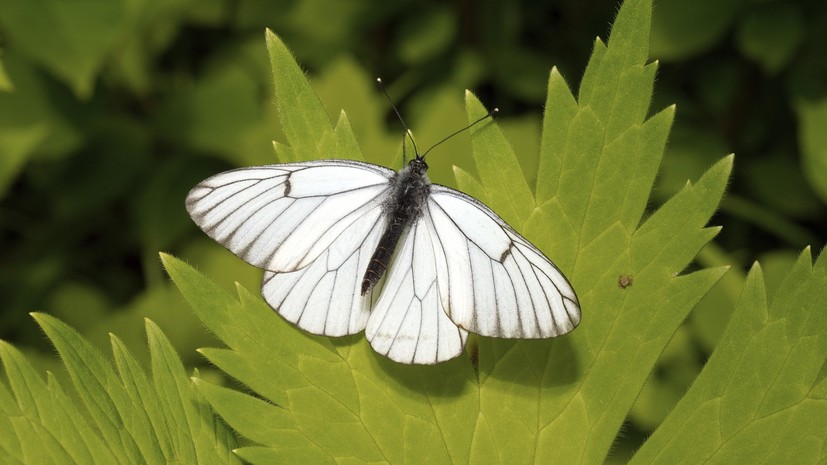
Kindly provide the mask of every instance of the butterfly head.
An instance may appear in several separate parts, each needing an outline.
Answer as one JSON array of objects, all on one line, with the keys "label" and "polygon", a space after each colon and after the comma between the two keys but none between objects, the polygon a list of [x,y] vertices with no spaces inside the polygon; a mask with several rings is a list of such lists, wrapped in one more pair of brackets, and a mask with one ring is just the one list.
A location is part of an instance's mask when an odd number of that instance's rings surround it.
[{"label": "butterfly head", "polygon": [[409,162],[409,166],[412,171],[417,174],[424,174],[428,170],[428,166],[425,161],[423,156],[418,155]]}]

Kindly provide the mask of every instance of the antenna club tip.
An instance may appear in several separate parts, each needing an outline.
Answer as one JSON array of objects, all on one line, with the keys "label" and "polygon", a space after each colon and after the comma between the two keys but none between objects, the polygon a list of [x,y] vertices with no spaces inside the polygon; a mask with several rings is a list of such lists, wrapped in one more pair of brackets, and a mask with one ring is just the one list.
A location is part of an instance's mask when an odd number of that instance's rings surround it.
[{"label": "antenna club tip", "polygon": [[376,82],[380,83],[380,84],[382,83],[382,79],[380,78],[376,78]]},{"label": "antenna club tip", "polygon": [[491,110],[491,114],[493,115],[499,113],[499,109],[497,108],[493,108],[495,109]]}]

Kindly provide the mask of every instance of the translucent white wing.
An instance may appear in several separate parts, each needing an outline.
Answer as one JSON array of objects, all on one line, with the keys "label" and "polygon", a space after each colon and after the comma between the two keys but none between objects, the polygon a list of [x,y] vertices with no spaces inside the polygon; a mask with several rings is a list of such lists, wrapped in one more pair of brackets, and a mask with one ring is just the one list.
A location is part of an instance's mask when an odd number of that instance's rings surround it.
[{"label": "translucent white wing", "polygon": [[579,302],[570,283],[550,260],[486,206],[472,197],[446,187],[433,184],[426,214],[435,227],[434,242],[440,292],[445,310],[452,321],[468,331],[487,336],[509,338],[546,338],[566,334],[580,323]]},{"label": "translucent white wing", "polygon": [[427,217],[420,217],[401,238],[397,252],[392,260],[380,295],[368,320],[366,336],[375,351],[401,363],[433,364],[457,357],[463,350],[468,334],[449,319],[443,307],[440,288],[437,282],[437,261]]},{"label": "translucent white wing", "polygon": [[[187,210],[195,223],[211,237],[250,264],[270,271],[287,272],[298,270],[310,264],[342,236],[343,232],[370,211],[379,211],[389,188],[388,180],[395,172],[384,167],[355,161],[328,160],[315,162],[273,165],[238,169],[218,174],[200,183],[191,190],[186,199]],[[352,241],[351,245],[363,242],[369,231],[359,230],[365,235],[351,234],[342,239]]]},{"label": "translucent white wing", "polygon": [[381,204],[388,192],[388,179],[395,172],[379,166],[351,161],[327,160],[316,162],[274,165],[228,171],[209,178],[192,189],[187,198],[186,205],[191,217],[207,234],[249,263],[266,270],[262,286],[262,297],[285,318],[310,333],[333,336],[358,333],[365,328],[374,293],[361,297],[360,284],[369,260],[377,245],[386,221]]}]

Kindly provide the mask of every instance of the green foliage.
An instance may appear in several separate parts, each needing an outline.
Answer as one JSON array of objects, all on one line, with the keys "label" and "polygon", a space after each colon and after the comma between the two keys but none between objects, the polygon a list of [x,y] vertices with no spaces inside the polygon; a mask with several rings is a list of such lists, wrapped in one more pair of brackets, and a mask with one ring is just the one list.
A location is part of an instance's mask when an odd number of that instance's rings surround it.
[{"label": "green foliage", "polygon": [[210,408],[185,374],[184,368],[170,343],[156,325],[147,320],[146,329],[151,360],[151,377],[114,334],[111,340],[116,369],[76,331],[58,320],[45,314],[33,314],[35,319],[52,342],[63,360],[75,389],[75,393],[67,394],[51,372],[45,381],[17,348],[0,341],[0,354],[9,387],[0,382],[0,404],[3,414],[0,419],[0,456],[6,464],[61,463],[106,464],[163,463],[240,463],[231,451],[235,444],[234,436],[213,415]]},{"label": "green foliage", "polygon": [[798,6],[791,4],[780,4],[759,8],[749,14],[739,26],[737,41],[745,56],[752,58],[757,62],[769,73],[775,73],[780,70],[792,59],[792,55],[800,45],[803,39],[804,18]]},{"label": "green foliage", "polygon": [[827,259],[823,253],[814,266],[808,248],[799,258],[769,303],[762,270],[758,264],[752,268],[731,322],[701,374],[680,402],[632,460],[631,464],[654,463],[822,463],[826,459],[824,444],[827,437],[827,382],[825,370],[827,355],[827,267]]},{"label": "green foliage", "polygon": [[719,40],[727,31],[735,17],[742,1],[738,0],[723,2],[712,0],[703,0],[692,2],[684,2],[680,0],[664,0],[658,2],[657,7],[654,11],[655,17],[652,33],[653,37],[652,54],[665,59],[679,59],[698,54]]},{"label": "green foliage", "polygon": [[[375,355],[361,336],[344,342],[306,335],[273,314],[267,305],[240,286],[237,299],[183,263],[166,255],[163,259],[168,272],[201,319],[230,348],[202,350],[212,362],[274,404],[202,382],[198,385],[225,421],[260,446],[239,449],[240,455],[252,461],[279,461],[306,455],[330,463],[352,456],[364,461],[442,463],[460,462],[489,463],[492,457],[503,463],[602,461],[655,361],[689,311],[723,274],[722,268],[679,274],[718,229],[703,229],[724,191],[731,167],[731,156],[714,165],[695,185],[688,185],[640,225],[672,118],[672,107],[646,120],[655,67],[645,64],[650,3],[630,0],[619,12],[609,47],[598,42],[576,101],[558,73],[552,70],[545,128],[549,133],[542,145],[536,198],[523,175],[513,151],[495,123],[474,128],[471,135],[479,181],[458,169],[458,185],[480,197],[558,260],[578,290],[586,316],[582,327],[570,335],[555,341],[479,340],[479,363],[477,371],[465,357],[432,367],[400,366]],[[289,52],[275,35],[268,32],[267,38],[282,123],[288,143],[275,145],[283,160],[316,159],[322,153],[342,154],[340,147],[356,147],[345,115],[334,126]],[[487,112],[471,93],[466,94],[469,122]],[[616,285],[619,274],[634,275],[634,285],[624,290]],[[545,172],[560,173],[549,186]],[[554,113],[556,101],[561,103],[560,116]],[[422,450],[420,443],[440,445]]]},{"label": "green foliage", "polygon": [[[551,344],[551,358],[534,371],[536,378],[560,365],[565,382],[540,384],[508,373],[497,379],[519,397],[551,392],[595,402],[578,389],[612,396],[616,364],[631,366],[642,356],[646,372],[661,340],[650,342],[631,358],[606,352],[601,342],[630,337],[629,345],[605,345],[630,352],[646,339],[627,317],[641,297],[668,298],[679,288],[653,269],[694,276],[689,271],[731,267],[674,332],[629,410],[620,435],[606,425],[615,424],[640,375],[634,367],[603,420],[594,420],[601,404],[582,402],[590,419],[572,429],[596,426],[590,442],[602,444],[615,436],[609,460],[622,463],[671,413],[719,342],[746,282],[746,270],[756,259],[762,264],[768,303],[774,300],[802,247],[824,244],[826,191],[824,138],[827,3],[819,0],[781,0],[768,3],[659,0],[654,7],[648,53],[643,40],[629,53],[640,66],[618,65],[619,57],[601,59],[622,41],[615,29],[609,49],[600,40],[617,12],[619,1],[545,1],[411,4],[404,0],[331,2],[324,0],[112,0],[74,7],[57,0],[0,3],[0,296],[0,336],[18,347],[37,371],[52,370],[54,383],[74,384],[28,315],[33,310],[49,312],[76,328],[93,347],[108,352],[114,332],[139,361],[148,363],[142,320],[148,317],[162,327],[187,366],[201,365],[201,373],[212,373],[194,348],[216,345],[159,267],[157,250],[169,250],[227,288],[238,280],[249,290],[258,287],[261,274],[202,236],[182,209],[183,196],[194,183],[226,168],[275,162],[270,140],[300,144],[310,140],[287,137],[273,101],[286,108],[274,92],[271,65],[261,43],[264,27],[277,31],[312,77],[311,108],[321,137],[298,152],[283,142],[277,152],[282,159],[352,157],[399,168],[401,130],[372,81],[381,75],[422,148],[440,139],[463,118],[483,111],[478,101],[501,108],[496,127],[477,128],[472,139],[457,136],[429,156],[431,180],[460,188],[492,204],[575,278],[582,297],[606,314],[586,314],[585,324],[608,325],[609,339],[588,325]],[[721,154],[738,152],[734,174],[712,223],[725,228],[690,260],[678,260],[667,233],[640,238],[640,217],[652,228],[652,212],[678,194],[688,206],[728,168]],[[497,374],[522,350],[527,360],[549,354],[531,343],[506,351],[501,342],[482,340],[482,353],[504,351]],[[638,269],[652,245],[663,252],[621,292],[616,279]],[[601,362],[571,374],[571,355],[579,356],[585,346],[588,360]],[[607,110],[609,82],[626,82],[614,108]],[[518,401],[514,409],[534,418],[545,408]],[[689,221],[703,243],[703,212]],[[333,341],[337,357],[359,340]],[[486,415],[503,417],[491,404],[502,397],[486,396]],[[250,446],[244,457],[267,457],[269,449]],[[650,104],[651,77],[657,66],[657,89]],[[463,105],[461,89],[474,89],[480,99],[468,94]],[[653,304],[643,310],[659,325]],[[275,397],[264,382],[253,389]],[[612,143],[593,134],[618,135]],[[579,81],[594,46],[587,76]],[[293,82],[307,86],[300,70]],[[662,139],[674,123],[664,150]],[[644,65],[641,56],[660,63]],[[292,105],[285,113],[303,112]]]},{"label": "green foliage", "polygon": [[57,1],[47,1],[42,3],[24,2],[4,3],[0,12],[3,18],[4,32],[40,62],[67,82],[78,96],[87,98],[91,95],[94,76],[98,73],[113,36],[118,35],[124,4],[117,2],[94,2],[72,5]]}]

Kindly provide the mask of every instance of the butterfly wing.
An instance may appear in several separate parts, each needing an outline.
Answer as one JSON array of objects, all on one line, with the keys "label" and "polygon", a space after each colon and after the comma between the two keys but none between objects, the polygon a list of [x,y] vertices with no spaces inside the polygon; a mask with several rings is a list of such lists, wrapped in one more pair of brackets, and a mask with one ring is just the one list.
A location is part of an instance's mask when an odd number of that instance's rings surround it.
[{"label": "butterfly wing", "polygon": [[434,364],[457,357],[463,350],[468,334],[449,319],[445,310],[437,277],[437,257],[433,246],[432,229],[428,218],[423,216],[412,224],[400,240],[397,252],[393,257],[380,294],[369,317],[365,335],[375,351],[401,363],[412,364]]},{"label": "butterfly wing", "polygon": [[532,244],[515,231],[488,207],[472,197],[447,187],[433,185],[428,202],[427,214],[435,229],[433,249],[437,258],[439,287],[445,310],[452,321],[468,331],[487,336],[509,338],[547,338],[565,334],[578,325],[580,320],[579,302],[571,285],[559,269]]},{"label": "butterfly wing", "polygon": [[370,309],[372,295],[361,296],[359,283],[384,227],[384,214],[382,207],[393,171],[376,165],[352,161],[328,160],[315,162],[273,165],[233,170],[209,178],[193,188],[186,199],[187,209],[196,224],[211,237],[248,263],[266,270],[261,291],[266,301],[289,321],[312,333],[334,336],[356,333],[364,329]]},{"label": "butterfly wing", "polygon": [[196,185],[187,196],[186,207],[194,222],[211,237],[250,264],[267,270],[283,272],[301,269],[317,258],[349,226],[368,211],[380,208],[389,188],[388,180],[395,172],[386,168],[361,162],[338,160],[274,165],[238,169],[218,174]]}]

